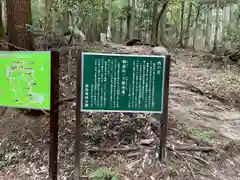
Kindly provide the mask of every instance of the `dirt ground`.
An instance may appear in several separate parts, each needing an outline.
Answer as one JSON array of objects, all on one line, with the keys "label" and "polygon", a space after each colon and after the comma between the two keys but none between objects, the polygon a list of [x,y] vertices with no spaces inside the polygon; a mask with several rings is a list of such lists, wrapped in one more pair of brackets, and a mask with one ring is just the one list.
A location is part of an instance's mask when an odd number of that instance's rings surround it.
[{"label": "dirt ground", "polygon": [[[172,49],[170,53],[172,57],[171,75],[170,79],[168,139],[167,143],[167,158],[165,164],[160,163],[157,158],[158,154],[155,148],[159,142],[158,116],[152,116],[148,114],[139,114],[135,115],[116,113],[84,113],[84,125],[86,130],[84,134],[86,151],[82,154],[81,163],[81,170],[83,177],[87,177],[93,170],[99,167],[111,167],[121,180],[158,180],[162,179],[169,180],[240,180],[240,174],[240,72],[240,66],[214,57],[215,56],[194,52],[190,50]],[[12,180],[16,179],[23,180],[44,180],[48,179],[48,166],[49,118],[47,114],[39,115],[28,114],[19,110],[8,108],[1,108],[0,113],[0,180]],[[60,109],[59,146],[59,180],[73,180],[74,156],[74,146],[75,116],[76,105],[73,101],[61,105]],[[61,58],[61,98],[75,96],[76,59],[64,54]],[[108,48],[96,44],[85,47],[85,51],[126,53],[151,54],[151,48],[142,46],[128,47],[117,45],[113,48]],[[116,152],[103,153],[99,151],[95,152],[95,147],[102,148],[115,148]]]}]

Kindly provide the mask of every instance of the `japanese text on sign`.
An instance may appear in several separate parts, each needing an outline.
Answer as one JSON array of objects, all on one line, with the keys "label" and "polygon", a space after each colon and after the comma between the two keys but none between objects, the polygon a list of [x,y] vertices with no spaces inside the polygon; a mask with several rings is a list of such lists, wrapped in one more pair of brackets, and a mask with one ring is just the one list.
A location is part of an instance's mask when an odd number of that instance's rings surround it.
[{"label": "japanese text on sign", "polygon": [[126,112],[144,112],[161,113],[163,106],[164,74],[165,66],[165,56],[152,56],[130,55],[104,54],[92,53],[82,53],[82,93],[82,100],[81,105],[82,111],[93,111]]}]

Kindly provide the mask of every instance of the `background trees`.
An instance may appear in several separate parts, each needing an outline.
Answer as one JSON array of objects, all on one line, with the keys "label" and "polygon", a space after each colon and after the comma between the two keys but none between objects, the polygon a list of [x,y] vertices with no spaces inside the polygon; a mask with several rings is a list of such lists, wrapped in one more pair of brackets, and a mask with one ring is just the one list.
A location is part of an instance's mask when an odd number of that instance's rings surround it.
[{"label": "background trees", "polygon": [[116,43],[121,43],[125,40],[135,38],[139,38],[148,43],[154,45],[159,44],[174,47],[192,47],[196,50],[217,52],[220,46],[229,49],[235,48],[239,45],[240,7],[238,0],[230,0],[226,1],[222,0],[160,0],[103,0],[85,1],[48,0],[10,0],[5,3],[2,1],[1,13],[0,30],[0,37],[3,38],[3,24],[7,22],[3,15],[7,13],[8,22],[7,24],[9,36],[9,42],[17,46],[29,49],[33,49],[33,45],[32,34],[36,35],[41,31],[51,36],[51,40],[54,39],[54,34],[60,36],[69,31],[73,31],[74,35],[86,38],[89,41],[100,41],[100,33],[105,33],[105,36],[110,40]]}]

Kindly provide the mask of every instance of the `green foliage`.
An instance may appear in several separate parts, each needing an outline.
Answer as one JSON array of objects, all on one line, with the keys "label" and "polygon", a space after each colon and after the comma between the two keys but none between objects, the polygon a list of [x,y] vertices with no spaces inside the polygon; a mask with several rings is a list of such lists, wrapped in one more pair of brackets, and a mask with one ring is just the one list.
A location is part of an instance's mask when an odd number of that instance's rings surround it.
[{"label": "green foliage", "polygon": [[214,134],[214,132],[210,131],[203,131],[198,129],[192,128],[194,129],[191,129],[190,133],[195,136],[201,138],[199,139],[207,140],[213,138]]},{"label": "green foliage", "polygon": [[240,38],[239,27],[238,27],[234,24],[229,24],[226,28],[226,35],[223,40],[225,41],[223,42],[231,42],[232,47],[235,48],[240,45]]},{"label": "green foliage", "polygon": [[44,19],[41,15],[41,13],[39,9],[38,2],[37,0],[32,0],[32,5],[31,3],[32,7],[32,22],[34,27],[38,27],[42,25],[40,24],[43,24],[43,19]]},{"label": "green foliage", "polygon": [[94,180],[119,180],[118,175],[119,174],[112,169],[113,168],[102,167],[100,168],[99,168],[91,173],[90,173],[89,177]]}]

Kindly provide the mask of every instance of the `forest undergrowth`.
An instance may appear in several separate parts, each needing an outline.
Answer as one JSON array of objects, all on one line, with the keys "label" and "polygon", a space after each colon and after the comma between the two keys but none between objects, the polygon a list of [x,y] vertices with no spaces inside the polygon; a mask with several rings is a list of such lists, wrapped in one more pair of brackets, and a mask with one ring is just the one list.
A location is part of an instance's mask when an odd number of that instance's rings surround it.
[{"label": "forest undergrowth", "polygon": [[[239,65],[221,60],[216,61],[213,55],[173,48],[170,52],[172,59],[169,99],[169,128],[167,146],[167,159],[165,164],[159,163],[157,149],[159,141],[159,116],[147,114],[95,113],[84,113],[83,117],[85,130],[84,135],[86,149],[81,158],[81,170],[84,178],[91,177],[97,179],[97,175],[102,180],[108,175],[113,179],[134,180],[148,179],[155,180],[163,179],[180,180],[190,179],[197,180],[238,180],[240,175],[240,158],[239,154],[240,146],[240,80]],[[39,115],[27,114],[14,108],[0,109],[0,180],[27,179],[46,180],[48,176],[48,153],[49,119],[48,114]],[[60,106],[59,149],[59,179],[64,180],[73,179],[74,159],[74,140],[76,103],[72,102],[65,102]],[[60,76],[61,98],[75,97],[76,59],[71,52],[61,56],[61,71]],[[136,54],[151,54],[151,47],[145,46],[138,46],[128,47],[121,45],[115,45],[115,47],[105,47],[99,44],[85,44],[82,49],[93,52],[110,52]]]}]

